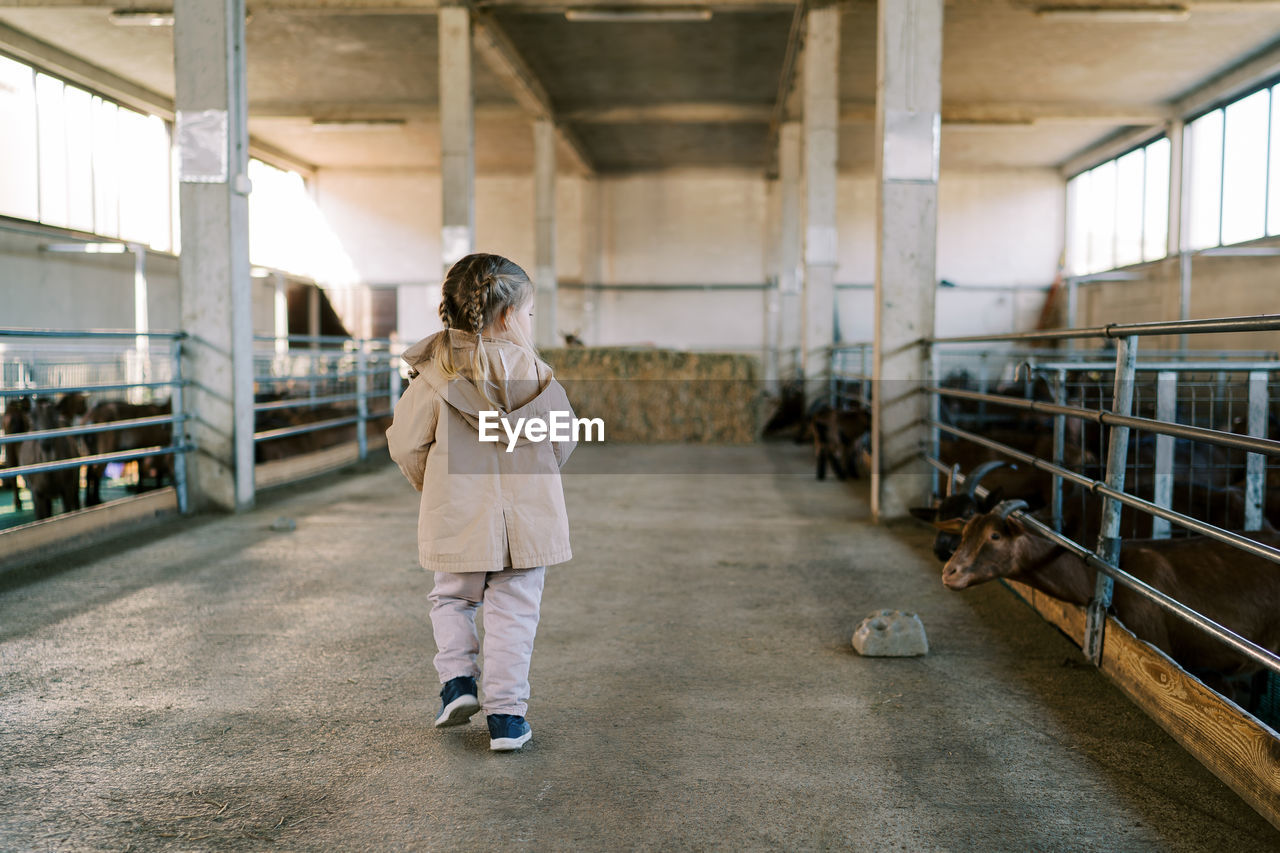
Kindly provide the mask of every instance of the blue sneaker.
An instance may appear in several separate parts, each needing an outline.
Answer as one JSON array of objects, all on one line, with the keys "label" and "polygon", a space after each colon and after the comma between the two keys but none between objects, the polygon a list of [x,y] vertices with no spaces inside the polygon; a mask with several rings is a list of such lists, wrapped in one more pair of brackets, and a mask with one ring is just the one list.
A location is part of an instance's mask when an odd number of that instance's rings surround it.
[{"label": "blue sneaker", "polygon": [[490,747],[492,751],[513,751],[519,749],[531,739],[531,728],[523,716],[500,714],[487,715],[487,722],[490,734]]},{"label": "blue sneaker", "polygon": [[445,683],[441,691],[442,709],[434,723],[434,727],[447,727],[465,724],[480,708],[477,694],[475,677],[460,676],[452,679]]}]

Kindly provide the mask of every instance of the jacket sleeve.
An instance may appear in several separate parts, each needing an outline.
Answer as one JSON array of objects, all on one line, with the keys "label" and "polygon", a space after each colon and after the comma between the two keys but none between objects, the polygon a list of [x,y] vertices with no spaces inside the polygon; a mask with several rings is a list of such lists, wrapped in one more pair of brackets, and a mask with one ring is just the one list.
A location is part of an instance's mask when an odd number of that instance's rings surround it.
[{"label": "jacket sleeve", "polygon": [[[571,437],[564,441],[555,441],[551,442],[552,447],[556,461],[559,467],[563,468],[578,443]],[[561,409],[568,412],[571,425],[576,416],[562,387],[554,380],[556,385],[558,405]],[[571,430],[570,437],[573,434]]]},{"label": "jacket sleeve", "polygon": [[395,407],[392,424],[386,433],[389,454],[416,490],[422,491],[427,457],[435,436],[439,410],[439,397],[424,379],[414,377]]}]

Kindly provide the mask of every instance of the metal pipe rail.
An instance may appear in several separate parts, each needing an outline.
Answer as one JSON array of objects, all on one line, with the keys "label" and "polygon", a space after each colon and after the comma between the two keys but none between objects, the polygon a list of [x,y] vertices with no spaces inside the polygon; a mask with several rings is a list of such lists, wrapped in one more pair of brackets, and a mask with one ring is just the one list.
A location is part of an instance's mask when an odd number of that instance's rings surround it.
[{"label": "metal pipe rail", "polygon": [[353,415],[348,417],[336,418],[319,421],[292,427],[286,427],[263,431],[254,433],[254,441],[259,442],[288,437],[353,424],[359,423],[364,419],[357,415]]},{"label": "metal pipe rail", "polygon": [[7,468],[0,472],[6,477],[23,476],[73,468],[78,468],[82,466],[128,461],[155,456],[190,452],[196,449],[193,444],[179,446],[167,445],[79,457],[72,459]]},{"label": "metal pipe rail", "polygon": [[168,381],[111,384],[103,385],[59,387],[31,387],[19,389],[0,389],[0,397],[7,398],[30,396],[39,396],[43,394],[92,393],[138,389],[147,389],[168,388],[189,385],[189,380],[175,379]]},{"label": "metal pipe rail", "polygon": [[356,401],[367,395],[355,393],[318,397],[292,398],[276,401],[257,403],[253,406],[255,412],[273,411],[278,410],[336,403]]},{"label": "metal pipe rail", "polygon": [[[1010,514],[1045,538],[1066,549],[1082,560],[1090,567],[1105,574],[1165,610],[1195,625],[1272,672],[1280,674],[1280,657],[1212,620],[1116,566],[1101,559],[1087,548],[1054,530],[1025,511],[1017,510]],[[926,459],[935,467],[944,472],[951,470],[938,460],[926,455]]]},{"label": "metal pipe rail", "polygon": [[386,374],[386,369],[371,369],[363,371],[344,371],[340,373],[287,375],[269,376],[255,376],[254,383],[273,384],[294,381],[305,382],[342,381],[348,379],[353,379],[360,375],[368,376],[375,375],[382,375]]},{"label": "metal pipe rail", "polygon": [[1088,338],[1121,339],[1119,338],[1184,334],[1233,333],[1245,332],[1280,331],[1280,314],[1257,316],[1127,324],[1109,324],[1102,326],[1073,329],[1061,329],[991,335],[980,335],[949,337],[926,337],[921,342],[930,344],[989,343],[1010,341],[1061,340]]},{"label": "metal pipe rail", "polygon": [[288,335],[284,336],[264,335],[255,335],[254,340],[260,342],[271,342],[283,340],[292,343],[325,343],[358,345],[371,344],[381,347],[389,347],[391,343],[390,338],[370,338],[364,339],[338,335]]},{"label": "metal pipe rail", "polygon": [[[270,441],[355,424],[359,459],[366,459],[368,452],[368,422],[391,415],[400,392],[399,358],[392,352],[390,339],[361,339],[331,336],[294,336],[283,338],[272,336],[256,336],[256,340],[268,342],[286,340],[292,343],[341,343],[344,347],[325,350],[312,349],[284,352],[263,352],[255,355],[264,363],[273,362],[280,357],[321,358],[330,362],[345,361],[346,367],[339,365],[333,372],[255,376],[255,382],[270,386],[293,382],[306,383],[310,388],[307,396],[255,403],[254,412],[268,412],[354,402],[356,411],[351,415],[255,432],[254,442]],[[317,385],[354,381],[357,388],[354,392],[317,396]],[[370,414],[370,399],[375,397],[389,399],[390,409]],[[374,386],[369,380],[375,376],[386,376],[390,384]]]},{"label": "metal pipe rail", "polygon": [[[155,426],[173,424],[192,419],[188,413],[181,415],[164,415],[97,423],[80,426],[22,432],[8,435],[0,434],[0,445],[58,437],[82,435],[125,430],[137,427]],[[8,475],[8,468],[4,473]]]},{"label": "metal pipe rail", "polygon": [[[1158,372],[1172,370],[1176,371],[1214,373],[1237,373],[1257,371],[1272,372],[1280,372],[1280,358],[1264,361],[1198,361],[1154,360],[1145,362],[1139,361],[1135,366],[1135,372]],[[1114,371],[1114,359],[1087,362],[1057,361],[1034,362],[1030,366],[1033,370],[1078,372],[1084,370]]]},{"label": "metal pipe rail", "polygon": [[[935,456],[942,432],[966,439],[1055,476],[1052,506],[1056,526],[1060,517],[1062,480],[1077,483],[1103,499],[1101,528],[1095,553],[1073,543],[1073,551],[1098,571],[1094,593],[1087,609],[1083,648],[1095,665],[1100,664],[1106,624],[1105,611],[1110,603],[1113,580],[1120,582],[1156,601],[1166,610],[1209,631],[1277,673],[1277,658],[1196,614],[1117,569],[1120,545],[1119,528],[1121,508],[1125,506],[1153,515],[1153,534],[1165,536],[1170,522],[1279,564],[1280,551],[1169,509],[1171,479],[1157,477],[1154,503],[1124,492],[1130,428],[1157,434],[1157,467],[1172,464],[1174,437],[1247,451],[1245,528],[1260,528],[1265,456],[1280,456],[1280,442],[1265,439],[1267,374],[1261,370],[1250,372],[1250,432],[1248,436],[1174,423],[1172,405],[1178,365],[1161,372],[1160,418],[1155,420],[1131,415],[1139,338],[1145,336],[1280,331],[1280,313],[1253,317],[1233,317],[1188,321],[1118,324],[1079,329],[1064,329],[1004,334],[922,339],[932,350],[933,376],[938,376],[938,345],[1107,338],[1119,339],[1112,374],[1114,378],[1111,411],[1068,406],[1060,391],[1054,403],[927,385],[933,416],[927,420]],[[942,422],[937,416],[938,400],[946,397],[1051,415],[1054,419],[1054,459],[1054,464]],[[1110,427],[1105,481],[1097,481],[1064,468],[1060,463],[1063,450],[1063,423],[1067,416]],[[1037,521],[1037,529],[1059,544],[1071,542]],[[1060,377],[1078,365],[1061,363],[1056,371]],[[1231,369],[1230,362],[1210,366],[1215,373]],[[1058,357],[1055,362],[1072,361]]]},{"label": "metal pipe rail", "polygon": [[928,421],[929,425],[1003,454],[1047,473],[1059,476],[1083,487],[1096,494],[1113,499],[1125,505],[1165,519],[1185,528],[1271,561],[1280,564],[1280,550],[1208,523],[1163,507],[1109,486],[1103,481],[1094,479],[994,440],[936,421]]},{"label": "metal pipe rail", "polygon": [[943,396],[991,403],[1047,415],[1062,415],[1089,421],[1099,425],[1126,427],[1159,434],[1274,456],[1280,456],[1280,441],[1133,416],[1117,414],[1106,410],[1095,410],[958,389],[950,389],[939,386],[926,386],[925,391]]},{"label": "metal pipe rail", "polygon": [[186,332],[176,331],[156,331],[90,330],[78,331],[20,328],[0,328],[0,337],[13,337],[67,339],[81,339],[132,340],[140,337],[170,340],[181,340],[187,337]]}]

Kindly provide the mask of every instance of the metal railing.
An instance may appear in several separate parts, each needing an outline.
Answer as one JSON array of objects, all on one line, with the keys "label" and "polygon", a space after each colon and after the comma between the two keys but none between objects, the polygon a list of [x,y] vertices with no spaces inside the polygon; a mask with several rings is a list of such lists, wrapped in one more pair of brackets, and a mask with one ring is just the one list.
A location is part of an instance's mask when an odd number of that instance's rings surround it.
[{"label": "metal railing", "polygon": [[[1084,650],[1095,664],[1100,663],[1107,614],[1116,582],[1174,616],[1200,628],[1272,672],[1280,674],[1280,656],[1239,635],[1120,568],[1120,508],[1129,507],[1275,563],[1280,563],[1280,550],[1170,508],[1167,489],[1150,502],[1124,490],[1130,429],[1158,436],[1157,458],[1170,458],[1174,439],[1184,439],[1247,452],[1246,530],[1261,528],[1261,478],[1265,457],[1280,458],[1280,442],[1267,437],[1267,383],[1258,378],[1276,369],[1274,364],[1232,364],[1214,361],[1211,370],[1238,370],[1251,374],[1248,435],[1172,422],[1167,399],[1155,419],[1133,415],[1135,378],[1140,370],[1154,370],[1164,377],[1167,395],[1170,391],[1169,375],[1178,376],[1169,364],[1140,366],[1137,355],[1140,338],[1149,336],[1280,331],[1280,315],[1188,321],[1111,325],[1081,329],[928,339],[932,347],[962,343],[1015,342],[1108,338],[1119,342],[1114,355],[1114,380],[1110,409],[1093,409],[1057,402],[1024,399],[931,384],[924,389],[934,399],[933,412],[941,398],[964,400],[1045,415],[1054,418],[1054,460],[1048,460],[1009,445],[941,421],[936,414],[927,421],[933,433],[932,450],[924,455],[936,470],[947,471],[946,461],[939,458],[940,433],[972,442],[1054,476],[1054,494],[1060,494],[1063,480],[1075,483],[1103,500],[1097,547],[1092,549],[1061,534],[1060,502],[1054,501],[1052,523],[1046,523],[1022,510],[1012,514],[1041,535],[1083,559],[1098,572],[1094,594],[1087,611]],[[1108,428],[1105,479],[1098,480],[1063,466],[1063,424],[1066,417]],[[1203,364],[1186,362],[1199,369]]]},{"label": "metal railing", "polygon": [[[391,341],[384,338],[359,339],[331,336],[256,336],[255,341],[276,344],[272,351],[263,350],[255,355],[255,382],[258,396],[278,397],[281,386],[287,387],[280,399],[267,399],[254,402],[255,417],[285,412],[295,413],[290,423],[255,430],[254,441],[258,443],[321,432],[354,425],[359,459],[368,457],[368,423],[391,416],[401,393],[402,377],[399,354],[392,351]],[[305,394],[294,396],[289,393],[299,385],[305,386]]]},{"label": "metal railing", "polygon": [[[48,462],[8,466],[0,470],[0,476],[6,479],[161,456],[173,456],[173,479],[180,512],[188,512],[186,454],[195,448],[185,440],[184,424],[191,416],[184,411],[182,390],[189,382],[182,377],[182,346],[186,334],[179,332],[148,332],[100,330],[80,331],[25,329],[0,329],[0,357],[5,367],[3,384],[0,388],[0,408],[6,408],[19,398],[40,398],[75,394],[92,395],[108,392],[150,392],[167,388],[171,406],[169,414],[40,430],[28,430],[0,436],[0,447],[6,448],[6,459],[11,461],[14,450],[20,443],[58,438],[68,438],[157,426],[170,426],[170,443],[105,453],[82,453]],[[80,384],[59,381],[58,371],[48,370],[49,355],[73,358],[70,364],[84,372],[84,353],[47,348],[49,341],[97,344],[97,376],[125,375],[124,382],[102,381]],[[167,342],[168,379],[155,380],[156,365],[151,342]],[[100,346],[111,342],[132,344],[127,347],[112,349]],[[29,341],[25,349],[5,341]]]},{"label": "metal railing", "polygon": [[869,342],[833,344],[828,351],[828,403],[834,409],[845,409],[855,404],[870,408],[871,402],[872,376],[872,358],[873,344]]}]

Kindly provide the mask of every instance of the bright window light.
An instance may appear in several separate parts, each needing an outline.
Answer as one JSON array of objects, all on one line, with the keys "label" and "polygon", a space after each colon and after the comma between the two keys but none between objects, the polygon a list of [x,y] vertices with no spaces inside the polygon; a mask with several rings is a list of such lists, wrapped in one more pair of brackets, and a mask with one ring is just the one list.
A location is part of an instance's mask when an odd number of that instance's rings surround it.
[{"label": "bright window light", "polygon": [[1168,244],[1168,229],[1170,162],[1170,141],[1166,138],[1160,138],[1146,147],[1146,167],[1144,208],[1143,259],[1149,261],[1166,257]]},{"label": "bright window light", "polygon": [[36,74],[36,92],[38,120],[40,219],[49,224],[65,227],[69,226],[68,205],[66,127],[64,88],[62,81],[44,74]]},{"label": "bright window light", "polygon": [[0,134],[0,214],[31,220],[39,219],[39,193],[36,117],[36,104],[34,74],[29,66],[0,56],[0,128],[5,128]]},{"label": "bright window light", "polygon": [[250,254],[251,262],[262,267],[286,271],[332,286],[347,286],[359,282],[359,274],[325,220],[300,175],[294,172],[282,170],[256,159],[250,159],[249,176],[254,188],[249,199]]},{"label": "bright window light", "polygon": [[1189,249],[1201,249],[1220,245],[1220,228],[1223,155],[1223,111],[1219,109],[1209,113],[1188,125],[1186,139],[1190,149],[1190,175],[1187,211],[1189,218]]},{"label": "bright window light", "polygon": [[1090,214],[1092,231],[1089,246],[1089,268],[1094,271],[1115,268],[1116,163],[1113,159],[1093,169]]},{"label": "bright window light", "polygon": [[90,232],[94,230],[93,133],[93,98],[90,92],[67,84],[64,88],[64,112],[66,124],[66,171],[68,206],[67,224],[73,229]]},{"label": "bright window light", "polygon": [[1115,266],[1125,266],[1141,262],[1143,253],[1143,235],[1145,164],[1145,149],[1138,149],[1123,156],[1116,161]]},{"label": "bright window light", "polygon": [[121,107],[117,109],[121,173],[129,176],[129,188],[120,194],[120,236],[128,241],[141,243],[159,251],[168,251],[171,247],[169,232],[170,217],[169,200],[169,148],[168,133],[163,121],[154,116],[147,116]]},{"label": "bright window light", "polygon": [[1169,139],[1162,137],[1141,148],[1136,149],[1078,175],[1068,181],[1069,228],[1067,269],[1073,275],[1084,275],[1163,258],[1167,254],[1170,152]]},{"label": "bright window light", "polygon": [[95,97],[93,112],[93,184],[94,206],[94,231],[105,236],[119,236],[120,212],[120,149],[118,137],[117,107],[114,103]]},{"label": "bright window light", "polygon": [[1268,235],[1280,235],[1280,84],[1271,89],[1271,107],[1269,173],[1267,228]]},{"label": "bright window light", "polygon": [[1225,110],[1225,138],[1224,151],[1221,243],[1230,244],[1261,238],[1265,234],[1267,189],[1266,180],[1268,136],[1270,117],[1270,90],[1261,90],[1230,105]]},{"label": "bright window light", "polygon": [[1068,221],[1068,244],[1067,248],[1068,272],[1077,275],[1088,273],[1087,254],[1089,227],[1087,208],[1089,185],[1089,174],[1084,173],[1070,180],[1067,185]]}]

